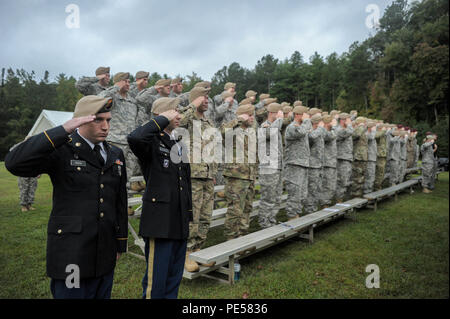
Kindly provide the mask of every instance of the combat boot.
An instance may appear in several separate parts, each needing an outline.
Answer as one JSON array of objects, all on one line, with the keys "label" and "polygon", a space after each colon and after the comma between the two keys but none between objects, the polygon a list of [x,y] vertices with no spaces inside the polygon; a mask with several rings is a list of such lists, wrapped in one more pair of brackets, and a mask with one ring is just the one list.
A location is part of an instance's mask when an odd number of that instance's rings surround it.
[{"label": "combat boot", "polygon": [[23,212],[27,212],[28,211],[28,207],[24,205],[21,206],[21,211]]},{"label": "combat boot", "polygon": [[28,206],[27,204],[27,208],[30,212],[31,211],[37,210],[35,208],[31,206],[31,204],[29,204]]},{"label": "combat boot", "polygon": [[431,190],[427,188],[423,188],[423,193],[430,194],[428,193],[432,193],[432,191]]},{"label": "combat boot", "polygon": [[[211,267],[215,265],[217,263],[214,261],[212,262],[204,264],[206,263],[201,263],[199,264],[205,267]],[[195,249],[197,250],[193,250],[196,252],[200,250],[201,249]]]},{"label": "combat boot", "polygon": [[188,250],[189,251],[186,251],[185,265],[184,266],[185,270],[189,272],[198,272],[199,270],[199,265],[194,261],[189,258],[189,255],[193,252]]}]

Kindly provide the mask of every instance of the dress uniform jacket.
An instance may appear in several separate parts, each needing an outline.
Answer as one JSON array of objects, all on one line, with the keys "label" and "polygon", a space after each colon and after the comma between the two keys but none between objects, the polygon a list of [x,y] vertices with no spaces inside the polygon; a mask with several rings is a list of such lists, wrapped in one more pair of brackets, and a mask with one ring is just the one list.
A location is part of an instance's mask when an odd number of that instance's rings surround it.
[{"label": "dress uniform jacket", "polygon": [[115,266],[117,252],[126,252],[128,234],[127,217],[126,173],[123,153],[120,149],[105,142],[104,146],[107,153],[107,161],[102,168],[90,146],[75,132],[69,135],[61,125],[28,139],[6,155],[5,162],[6,167],[12,174],[25,177],[35,176],[44,173],[49,175],[53,185],[53,205],[48,224],[47,253],[47,275],[54,279],[65,279],[68,275],[65,268],[70,264],[76,264],[80,270],[80,279],[100,277],[112,271]]},{"label": "dress uniform jacket", "polygon": [[139,233],[141,237],[175,239],[187,239],[189,234],[189,222],[193,220],[190,164],[186,153],[187,147],[179,141],[178,143],[181,148],[181,156],[175,140],[171,139],[163,130],[169,123],[168,119],[163,116],[156,116],[146,124],[137,128],[128,137],[128,142],[132,151],[140,161],[147,186],[143,196],[143,205]]}]

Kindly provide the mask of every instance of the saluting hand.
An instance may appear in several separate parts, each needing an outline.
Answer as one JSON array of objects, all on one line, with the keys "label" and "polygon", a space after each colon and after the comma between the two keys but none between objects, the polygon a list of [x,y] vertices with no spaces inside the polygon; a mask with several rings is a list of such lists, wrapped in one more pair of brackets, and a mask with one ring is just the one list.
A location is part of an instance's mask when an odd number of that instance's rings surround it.
[{"label": "saluting hand", "polygon": [[175,118],[175,117],[179,115],[179,113],[175,110],[170,110],[165,112],[164,112],[159,115],[166,117],[169,121],[170,121]]},{"label": "saluting hand", "polygon": [[97,116],[93,115],[89,115],[87,116],[80,117],[76,118],[73,118],[63,124],[63,127],[67,133],[71,133],[77,128],[83,125],[91,122],[95,120]]},{"label": "saluting hand", "polygon": [[240,115],[239,114],[238,119],[242,119],[243,121],[247,121],[249,119],[249,115],[245,113]]},{"label": "saluting hand", "polygon": [[279,110],[281,111],[278,111],[276,118],[279,119],[280,118],[284,118],[284,114],[283,111]]}]

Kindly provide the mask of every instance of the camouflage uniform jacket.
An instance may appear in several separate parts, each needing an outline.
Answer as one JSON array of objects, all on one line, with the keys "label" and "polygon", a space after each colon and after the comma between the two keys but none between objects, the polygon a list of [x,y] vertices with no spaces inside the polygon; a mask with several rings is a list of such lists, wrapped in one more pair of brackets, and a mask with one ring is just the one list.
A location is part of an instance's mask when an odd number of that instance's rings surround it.
[{"label": "camouflage uniform jacket", "polygon": [[408,137],[404,136],[406,137],[401,138],[400,141],[400,159],[406,161],[407,159],[407,149]]},{"label": "camouflage uniform jacket", "polygon": [[323,164],[324,150],[324,137],[326,133],[325,128],[317,126],[317,128],[312,130],[308,135],[309,141],[310,152],[309,165],[310,168],[321,168]]},{"label": "camouflage uniform jacket", "polygon": [[394,160],[399,161],[400,159],[400,143],[399,138],[398,136],[394,136],[393,137],[392,132],[389,132],[390,138],[389,137],[388,151],[388,155],[387,159],[390,160]]},{"label": "camouflage uniform jacket", "polygon": [[368,161],[375,162],[376,162],[377,158],[377,145],[375,137],[376,133],[376,131],[371,131],[373,132],[367,132],[366,134],[368,142]]},{"label": "camouflage uniform jacket", "polygon": [[[255,131],[251,128],[247,129],[243,129],[244,134],[240,134],[236,135],[236,143],[233,143],[233,158],[232,163],[225,163],[224,165],[223,176],[255,181],[257,176],[257,154],[256,144],[254,149],[249,150],[249,140],[247,133],[253,132]],[[240,119],[236,118],[228,123],[224,123],[221,127],[221,131],[225,142],[226,136],[226,131],[230,129],[232,130],[241,127],[242,123]],[[236,155],[236,149],[238,145],[243,145],[244,150],[243,155],[243,162],[237,162]],[[249,163],[249,155],[254,159],[255,163]],[[255,143],[256,141],[256,135],[255,137]]]},{"label": "camouflage uniform jacket", "polygon": [[75,87],[77,88],[79,92],[86,96],[87,95],[97,95],[104,91],[108,87],[104,87],[100,85],[98,81],[99,81],[97,77],[83,77],[75,83]]},{"label": "camouflage uniform jacket", "polygon": [[[191,178],[203,178],[212,179],[215,177],[217,169],[217,164],[213,162],[209,163],[205,162],[202,155],[206,147],[211,147],[210,158],[213,159],[214,149],[208,144],[214,142],[214,136],[212,136],[207,140],[201,137],[205,130],[213,127],[212,123],[207,119],[203,117],[200,117],[196,114],[194,105],[190,104],[188,110],[182,114],[182,118],[180,122],[180,127],[186,128],[189,132],[189,143],[190,156]],[[194,123],[200,124],[199,126],[195,126],[196,129],[200,127],[200,132],[196,131],[195,136],[201,138],[201,143],[194,143]],[[197,163],[194,162],[194,153],[202,158],[195,159]]]},{"label": "camouflage uniform jacket", "polygon": [[353,161],[353,143],[352,136],[354,131],[352,126],[351,124],[344,128],[339,125],[337,126],[336,130],[337,140],[336,138],[337,148],[337,159],[352,161]]},{"label": "camouflage uniform jacket", "polygon": [[111,113],[112,118],[110,124],[110,131],[106,141],[122,144],[128,144],[127,139],[127,135],[139,126],[143,120],[139,116],[143,113],[143,109],[139,110],[139,107],[136,102],[128,93],[126,97],[122,97],[119,92],[119,88],[117,86],[113,86],[99,94],[99,96],[113,98],[113,103]]},{"label": "camouflage uniform jacket", "polygon": [[[269,170],[281,170],[283,161],[283,149],[281,131],[283,119],[277,119],[273,122],[266,121],[261,125],[260,132],[263,134],[258,134],[258,147],[260,148],[265,144],[265,152],[267,156],[271,155],[273,161],[269,161],[268,163],[262,163],[260,160],[259,168],[261,173],[269,173]],[[271,146],[270,140],[274,141],[276,136],[277,138],[277,145],[275,145],[275,148],[271,149],[270,144]],[[263,127],[269,125],[267,128]]]},{"label": "camouflage uniform jacket", "polygon": [[376,131],[375,138],[377,146],[377,157],[382,158],[386,158],[387,154],[387,141],[386,132],[382,130],[378,130],[380,131]]},{"label": "camouflage uniform jacket", "polygon": [[312,125],[310,119],[305,119],[299,127],[294,124],[298,123],[294,121],[288,125],[285,135],[285,140],[284,163],[287,164],[296,165],[308,168],[309,166],[310,149],[309,144],[309,133],[312,128]]},{"label": "camouflage uniform jacket", "polygon": [[235,119],[236,117],[236,111],[238,107],[239,106],[237,101],[233,99],[233,105],[230,106],[230,103],[224,101],[221,97],[221,95],[216,95],[214,98],[214,104],[215,120],[217,127],[221,127],[223,123],[228,123]]},{"label": "camouflage uniform jacket", "polygon": [[337,137],[336,132],[337,126],[333,126],[330,131],[327,130],[324,137],[324,150],[323,163],[323,167],[327,167],[336,168],[337,166],[337,145],[336,141]]},{"label": "camouflage uniform jacket", "polygon": [[422,157],[422,163],[425,164],[433,164],[435,160],[434,159],[433,143],[431,142],[425,142],[425,143],[421,145],[420,149]]},{"label": "camouflage uniform jacket", "polygon": [[364,161],[368,161],[368,140],[366,134],[366,128],[362,126],[360,126],[355,128],[353,135],[353,142],[354,140],[353,149],[353,156],[354,160]]}]

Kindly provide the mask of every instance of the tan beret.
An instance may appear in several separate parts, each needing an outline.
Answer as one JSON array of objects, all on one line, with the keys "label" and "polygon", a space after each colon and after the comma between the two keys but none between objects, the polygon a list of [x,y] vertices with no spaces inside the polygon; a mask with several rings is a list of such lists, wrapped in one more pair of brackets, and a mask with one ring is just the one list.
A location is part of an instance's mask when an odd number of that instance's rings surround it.
[{"label": "tan beret", "polygon": [[308,114],[312,116],[313,115],[318,114],[316,113],[321,113],[321,111],[317,108],[311,108],[308,112]]},{"label": "tan beret", "polygon": [[182,83],[183,79],[181,78],[174,78],[174,80],[173,78],[171,82],[172,86],[174,84],[178,84]]},{"label": "tan beret", "polygon": [[104,112],[109,112],[112,106],[112,98],[104,98],[94,95],[87,95],[80,99],[77,103],[74,110],[73,118],[83,117],[84,116],[93,115]]},{"label": "tan beret", "polygon": [[162,79],[158,80],[155,84],[155,86],[162,87],[167,86],[171,84],[171,79]]},{"label": "tan beret", "polygon": [[210,89],[211,87],[211,82],[206,81],[203,81],[196,83],[194,87],[202,87]]},{"label": "tan beret", "polygon": [[189,96],[189,103],[191,103],[196,99],[201,96],[208,96],[208,94],[210,90],[206,88],[202,87],[195,87],[190,91]]},{"label": "tan beret", "polygon": [[312,115],[311,120],[312,123],[319,123],[322,119],[322,115],[319,113],[314,113],[316,114]]},{"label": "tan beret", "polygon": [[231,88],[235,88],[236,86],[236,84],[231,82],[229,82],[225,84],[224,89],[225,90],[227,90]]},{"label": "tan beret", "polygon": [[277,101],[277,98],[268,98],[264,100],[266,106],[267,105],[268,105]]},{"label": "tan beret", "polygon": [[129,79],[129,72],[120,72],[116,74],[115,74],[113,79],[113,83],[115,83],[119,82],[123,80]]},{"label": "tan beret", "polygon": [[327,114],[322,117],[323,122],[327,124],[330,123],[331,123],[331,122],[333,119],[334,118],[330,115]]},{"label": "tan beret", "polygon": [[303,106],[302,101],[298,100],[299,101],[295,101],[293,105],[295,106],[293,107],[300,106],[298,105],[302,106],[302,104]]},{"label": "tan beret", "polygon": [[298,114],[303,114],[308,112],[308,108],[304,106],[300,105],[298,105],[293,108],[293,113]]},{"label": "tan beret", "polygon": [[377,125],[377,122],[373,121],[368,121],[367,123],[367,127],[369,127],[369,128],[373,127]]},{"label": "tan beret", "polygon": [[248,98],[252,97],[257,95],[257,92],[253,91],[254,90],[250,90],[246,92],[245,96]]},{"label": "tan beret", "polygon": [[393,136],[400,136],[400,131],[398,130],[394,130],[392,133]]},{"label": "tan beret", "polygon": [[358,117],[355,119],[355,123],[358,125],[359,124],[365,123],[365,121],[366,121],[364,117]]},{"label": "tan beret", "polygon": [[334,117],[335,115],[339,114],[339,111],[335,110],[332,110],[330,113],[330,115]]},{"label": "tan beret", "polygon": [[282,102],[281,105],[283,107],[289,105],[289,103],[287,102]]},{"label": "tan beret", "polygon": [[240,115],[245,114],[251,115],[254,114],[255,107],[253,105],[249,104],[247,104],[239,106],[237,110],[236,111],[236,115]]},{"label": "tan beret", "polygon": [[343,112],[339,114],[339,119],[343,119],[344,120],[351,117],[350,116],[348,113]]},{"label": "tan beret", "polygon": [[224,100],[229,97],[234,97],[236,93],[237,92],[229,92],[225,91],[221,93],[221,98]]},{"label": "tan beret", "polygon": [[279,112],[282,108],[282,106],[278,103],[272,103],[267,106],[267,111],[270,112],[275,113]]},{"label": "tan beret", "polygon": [[172,110],[176,110],[181,100],[179,98],[175,98],[163,97],[158,99],[153,103],[151,111],[154,114],[158,115],[167,111]]},{"label": "tan beret", "polygon": [[270,98],[270,94],[260,94],[259,96],[259,100],[261,101],[266,99],[269,98]]},{"label": "tan beret", "polygon": [[284,113],[288,113],[292,111],[294,109],[290,106],[286,106],[282,108],[283,112]]},{"label": "tan beret", "polygon": [[110,67],[98,67],[95,72],[96,76],[104,74],[110,73]]},{"label": "tan beret", "polygon": [[136,81],[137,79],[148,78],[149,76],[149,72],[142,71],[138,71],[135,76]]},{"label": "tan beret", "polygon": [[351,115],[357,113],[357,111],[355,110],[351,110],[350,113]]},{"label": "tan beret", "polygon": [[239,107],[241,105],[248,104],[252,104],[252,100],[249,98],[247,98],[243,100],[239,103]]}]

